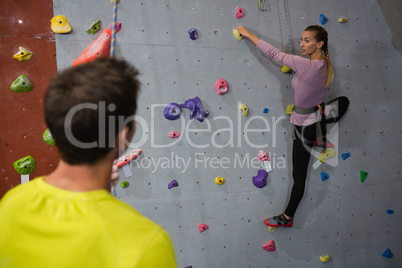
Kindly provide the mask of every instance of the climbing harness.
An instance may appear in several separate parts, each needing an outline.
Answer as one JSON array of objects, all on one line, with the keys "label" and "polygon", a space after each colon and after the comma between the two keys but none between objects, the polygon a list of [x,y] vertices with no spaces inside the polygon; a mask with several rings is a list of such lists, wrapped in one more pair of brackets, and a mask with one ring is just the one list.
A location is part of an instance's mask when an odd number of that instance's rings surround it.
[{"label": "climbing harness", "polygon": [[[326,124],[325,107],[325,102],[324,102],[312,108],[298,108],[295,106],[293,111],[298,114],[302,114],[303,115],[315,113],[317,121],[316,124],[316,133],[317,145],[320,146],[324,146],[325,148],[326,142],[325,144],[324,137],[326,136],[327,132]],[[304,143],[306,143],[312,145],[314,144],[314,141],[311,141],[306,139],[297,131],[296,126],[294,126],[292,136],[294,141],[296,138],[296,134],[300,135],[302,138]]]}]

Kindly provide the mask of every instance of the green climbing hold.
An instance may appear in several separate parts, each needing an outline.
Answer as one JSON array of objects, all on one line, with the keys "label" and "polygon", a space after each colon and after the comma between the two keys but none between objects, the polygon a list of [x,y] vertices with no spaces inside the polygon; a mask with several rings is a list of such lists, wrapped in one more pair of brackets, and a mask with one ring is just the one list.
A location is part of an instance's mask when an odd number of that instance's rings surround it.
[{"label": "green climbing hold", "polygon": [[364,182],[366,177],[367,177],[368,173],[369,172],[361,171],[360,172],[360,179],[362,183]]},{"label": "green climbing hold", "polygon": [[20,93],[31,91],[33,89],[33,85],[32,84],[26,75],[22,74],[11,84],[10,89],[15,92]]},{"label": "green climbing hold", "polygon": [[102,20],[96,19],[90,24],[89,23],[89,28],[85,31],[90,34],[95,34],[99,29],[100,31],[101,25],[102,27],[101,21]]},{"label": "green climbing hold", "polygon": [[31,156],[29,155],[14,162],[14,168],[19,174],[23,175],[27,175],[34,171],[36,167],[36,163],[35,159]]},{"label": "green climbing hold", "polygon": [[55,145],[55,140],[53,138],[51,133],[49,129],[46,129],[44,133],[43,134],[43,140],[47,143],[51,145]]},{"label": "green climbing hold", "polygon": [[129,187],[129,182],[125,181],[120,184],[122,188],[126,188]]}]

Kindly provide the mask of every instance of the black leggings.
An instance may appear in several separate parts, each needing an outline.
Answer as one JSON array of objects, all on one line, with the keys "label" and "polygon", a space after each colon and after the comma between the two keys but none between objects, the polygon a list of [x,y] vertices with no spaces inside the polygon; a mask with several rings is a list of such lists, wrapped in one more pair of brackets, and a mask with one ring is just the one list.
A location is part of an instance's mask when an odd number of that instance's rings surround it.
[{"label": "black leggings", "polygon": [[[293,167],[293,174],[292,172],[294,183],[292,189],[291,196],[287,207],[285,211],[286,215],[293,218],[297,208],[304,194],[306,180],[311,148],[313,145],[305,140],[313,141],[316,141],[316,124],[306,126],[296,126],[297,131],[302,135],[305,141],[304,143],[296,133],[296,138],[293,143],[292,159]],[[326,124],[337,123],[346,112],[349,105],[349,100],[345,97],[339,97],[326,104],[332,107],[330,114],[326,119]]]}]

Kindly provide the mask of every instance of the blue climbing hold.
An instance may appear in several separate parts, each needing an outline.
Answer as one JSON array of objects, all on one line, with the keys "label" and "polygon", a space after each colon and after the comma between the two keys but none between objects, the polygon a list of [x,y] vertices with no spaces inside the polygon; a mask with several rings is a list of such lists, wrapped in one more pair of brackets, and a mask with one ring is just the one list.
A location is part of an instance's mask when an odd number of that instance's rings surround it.
[{"label": "blue climbing hold", "polygon": [[382,255],[383,257],[390,258],[394,255],[392,254],[390,249],[388,247],[387,251],[386,249]]},{"label": "blue climbing hold", "polygon": [[321,24],[323,25],[329,20],[322,14],[320,14],[320,18],[319,19]]},{"label": "blue climbing hold", "polygon": [[263,113],[268,113],[269,109],[268,108],[264,108],[263,111]]},{"label": "blue climbing hold", "polygon": [[321,173],[321,177],[322,181],[324,181],[328,179],[329,177],[330,176],[326,173],[322,171]]},{"label": "blue climbing hold", "polygon": [[350,152],[346,150],[341,156],[343,160],[344,160],[350,157],[351,156]]},{"label": "blue climbing hold", "polygon": [[390,209],[386,210],[386,212],[390,215],[394,213],[394,211]]}]

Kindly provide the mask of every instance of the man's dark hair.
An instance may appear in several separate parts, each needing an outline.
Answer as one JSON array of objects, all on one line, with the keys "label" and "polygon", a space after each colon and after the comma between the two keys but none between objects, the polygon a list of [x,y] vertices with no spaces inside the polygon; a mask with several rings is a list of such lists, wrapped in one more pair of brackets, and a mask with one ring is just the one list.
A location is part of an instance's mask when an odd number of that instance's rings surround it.
[{"label": "man's dark hair", "polygon": [[[84,64],[69,68],[57,74],[50,82],[45,97],[44,109],[46,122],[58,148],[62,160],[72,165],[83,164],[91,165],[105,157],[115,145],[115,139],[123,128],[119,123],[129,118],[135,114],[140,83],[137,78],[138,72],[135,68],[123,60],[99,58],[94,61]],[[67,120],[74,140],[87,144],[96,142],[96,146],[85,148],[74,143],[68,134],[69,130],[64,128]],[[130,119],[128,126],[130,130],[133,125]]]}]

